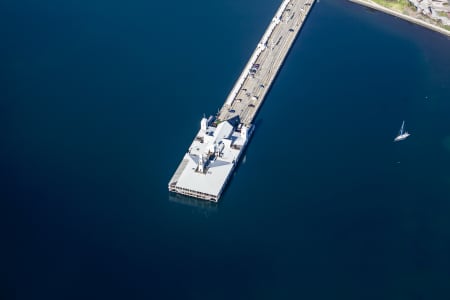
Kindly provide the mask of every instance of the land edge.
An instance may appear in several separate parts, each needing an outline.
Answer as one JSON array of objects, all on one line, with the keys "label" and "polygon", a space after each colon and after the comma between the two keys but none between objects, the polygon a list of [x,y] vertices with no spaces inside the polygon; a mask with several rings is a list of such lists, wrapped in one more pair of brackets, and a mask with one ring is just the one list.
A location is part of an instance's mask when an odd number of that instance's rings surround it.
[{"label": "land edge", "polygon": [[419,19],[406,15],[378,4],[372,1],[368,0],[348,0],[348,1],[368,7],[373,9],[378,10],[383,12],[405,20],[412,23],[416,24],[445,35],[450,38],[450,31],[435,25],[429,23]]}]

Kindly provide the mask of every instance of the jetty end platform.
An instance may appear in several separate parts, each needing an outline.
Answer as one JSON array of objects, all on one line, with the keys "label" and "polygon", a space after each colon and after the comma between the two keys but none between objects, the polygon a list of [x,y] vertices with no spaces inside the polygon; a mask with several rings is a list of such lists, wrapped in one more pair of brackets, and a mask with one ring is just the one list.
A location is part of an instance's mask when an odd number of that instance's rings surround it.
[{"label": "jetty end platform", "polygon": [[286,57],[316,0],[284,0],[280,6],[228,96],[223,106],[215,116],[203,117],[200,122],[200,129],[168,184],[168,191],[205,200],[217,202],[222,194],[254,130],[253,121]]}]

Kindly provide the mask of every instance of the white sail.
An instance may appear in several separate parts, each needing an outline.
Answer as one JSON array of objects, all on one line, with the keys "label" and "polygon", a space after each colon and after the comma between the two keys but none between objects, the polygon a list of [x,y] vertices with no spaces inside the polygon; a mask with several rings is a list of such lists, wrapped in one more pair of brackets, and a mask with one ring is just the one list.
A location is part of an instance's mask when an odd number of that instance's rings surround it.
[{"label": "white sail", "polygon": [[404,132],[404,127],[405,121],[403,121],[399,132],[399,135],[402,135]]}]

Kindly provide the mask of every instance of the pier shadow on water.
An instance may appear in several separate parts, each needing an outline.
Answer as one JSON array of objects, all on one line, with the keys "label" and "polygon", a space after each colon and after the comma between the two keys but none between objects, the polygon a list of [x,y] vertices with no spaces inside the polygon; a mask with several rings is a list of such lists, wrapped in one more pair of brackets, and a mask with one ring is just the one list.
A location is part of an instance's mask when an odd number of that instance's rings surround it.
[{"label": "pier shadow on water", "polygon": [[199,213],[206,213],[204,214],[213,213],[217,213],[218,211],[218,203],[217,203],[210,201],[202,200],[191,197],[186,196],[169,192],[168,199],[170,202],[182,205],[189,206],[196,209]]}]

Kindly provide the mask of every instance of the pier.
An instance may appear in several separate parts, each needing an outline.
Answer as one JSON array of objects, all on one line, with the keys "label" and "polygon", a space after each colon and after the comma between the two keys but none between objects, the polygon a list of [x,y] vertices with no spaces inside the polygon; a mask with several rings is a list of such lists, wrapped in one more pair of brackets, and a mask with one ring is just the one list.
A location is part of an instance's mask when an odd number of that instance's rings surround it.
[{"label": "pier", "polygon": [[239,115],[242,122],[247,125],[251,124],[261,105],[268,91],[281,67],[288,52],[292,46],[315,0],[285,0],[279,8],[252,55],[226,100],[218,115],[218,119],[223,121]]},{"label": "pier", "polygon": [[168,184],[168,191],[201,199],[217,202],[220,197],[254,130],[253,121],[286,57],[306,19],[313,5],[315,0],[284,0],[280,6],[228,96],[224,104],[216,116],[204,117],[200,123],[200,129]]}]

